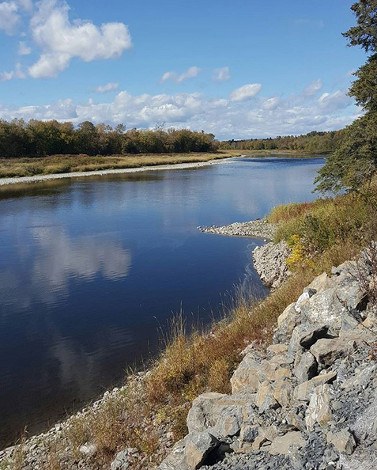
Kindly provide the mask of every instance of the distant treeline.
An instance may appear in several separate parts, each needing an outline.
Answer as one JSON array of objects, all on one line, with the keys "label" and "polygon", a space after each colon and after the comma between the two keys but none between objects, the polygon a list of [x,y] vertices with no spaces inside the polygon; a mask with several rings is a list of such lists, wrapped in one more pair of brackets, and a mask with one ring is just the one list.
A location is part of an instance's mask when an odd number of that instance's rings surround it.
[{"label": "distant treeline", "polygon": [[31,120],[27,122],[20,120],[15,120],[8,122],[0,119],[0,158],[25,157],[33,157],[62,154],[112,155],[121,154],[162,153],[211,152],[216,150],[218,146],[213,134],[192,131],[187,129],[179,130],[174,129],[138,130],[134,129],[126,131],[124,125],[119,125],[114,128],[104,124],[95,125],[88,121],[83,122],[76,127],[70,122],[59,122],[55,120],[46,121]]},{"label": "distant treeline", "polygon": [[219,146],[223,149],[254,150],[293,150],[308,153],[324,154],[333,152],[338,146],[341,140],[343,131],[319,132],[314,131],[305,135],[295,136],[279,136],[275,138],[258,139],[236,140],[223,141]]}]

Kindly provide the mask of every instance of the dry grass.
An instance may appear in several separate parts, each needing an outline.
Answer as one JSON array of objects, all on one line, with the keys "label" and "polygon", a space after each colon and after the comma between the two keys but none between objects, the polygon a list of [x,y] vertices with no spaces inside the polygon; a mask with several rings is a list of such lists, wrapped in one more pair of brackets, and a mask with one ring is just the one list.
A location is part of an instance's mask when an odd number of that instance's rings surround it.
[{"label": "dry grass", "polygon": [[151,166],[169,164],[201,162],[232,157],[241,153],[223,151],[225,152],[207,153],[189,153],[158,155],[160,154],[138,155],[100,156],[74,155],[59,155],[47,157],[34,158],[0,159],[0,178],[63,173],[93,171],[126,168],[137,168],[143,166]]},{"label": "dry grass", "polygon": [[141,452],[150,455],[156,451],[158,440],[156,430],[150,429],[151,409],[145,398],[145,394],[134,381],[124,392],[108,400],[97,410],[91,410],[84,416],[74,416],[70,421],[70,425],[66,435],[73,449],[77,449],[82,445],[88,442],[94,443],[98,449],[96,456],[99,461],[103,464],[109,461],[114,454],[126,443],[127,447],[137,448]]},{"label": "dry grass", "polygon": [[125,447],[136,447],[143,456],[156,458],[159,445],[159,428],[173,430],[175,441],[186,435],[186,416],[192,400],[199,394],[207,390],[230,393],[229,380],[233,371],[241,359],[240,352],[252,341],[258,348],[271,338],[272,331],[277,317],[287,305],[297,298],[303,288],[313,277],[312,273],[300,273],[266,299],[260,303],[242,301],[234,310],[230,316],[217,323],[213,323],[211,330],[204,333],[195,330],[188,335],[182,316],[178,316],[173,323],[169,339],[165,338],[166,346],[164,352],[151,368],[149,375],[140,383],[131,382],[124,394],[110,400],[98,411],[92,411],[85,415],[72,418],[67,436],[72,448],[77,449],[86,442],[95,443],[99,449],[95,459],[100,466],[108,463],[117,451]]},{"label": "dry grass", "polygon": [[312,273],[300,273],[300,276],[294,276],[283,286],[260,303],[242,301],[238,307],[234,309],[230,317],[214,325],[209,333],[203,334],[195,332],[188,336],[181,321],[174,327],[171,340],[161,357],[153,368],[148,381],[148,396],[152,402],[163,404],[169,403],[182,404],[184,400],[189,401],[199,394],[206,390],[228,393],[230,390],[229,377],[240,360],[240,353],[244,347],[252,342],[257,346],[270,339],[275,322],[282,310],[300,294],[303,288],[312,279]]},{"label": "dry grass", "polygon": [[281,205],[274,207],[268,216],[268,222],[276,224],[283,222],[288,222],[294,218],[302,216],[308,213],[317,207],[326,204],[326,200],[321,199],[310,202],[298,203],[290,203],[285,205]]}]

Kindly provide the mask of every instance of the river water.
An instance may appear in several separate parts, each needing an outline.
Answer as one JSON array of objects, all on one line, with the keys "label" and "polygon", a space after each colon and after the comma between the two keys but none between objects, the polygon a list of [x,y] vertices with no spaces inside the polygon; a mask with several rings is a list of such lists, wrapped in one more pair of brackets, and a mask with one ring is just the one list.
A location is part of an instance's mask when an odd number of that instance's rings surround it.
[{"label": "river water", "polygon": [[313,199],[313,179],[324,161],[320,159],[254,159],[242,158],[195,169],[158,171],[104,177],[58,180],[0,191],[0,445],[8,445],[26,428],[30,433],[39,432],[123,380],[127,367],[140,364],[155,354],[160,345],[161,331],[166,329],[173,316],[181,311],[189,323],[206,325],[229,308],[238,291],[262,297],[266,293],[251,264],[251,250],[263,241],[254,239],[224,237],[198,232],[198,225],[220,225],[262,217],[276,204]]}]

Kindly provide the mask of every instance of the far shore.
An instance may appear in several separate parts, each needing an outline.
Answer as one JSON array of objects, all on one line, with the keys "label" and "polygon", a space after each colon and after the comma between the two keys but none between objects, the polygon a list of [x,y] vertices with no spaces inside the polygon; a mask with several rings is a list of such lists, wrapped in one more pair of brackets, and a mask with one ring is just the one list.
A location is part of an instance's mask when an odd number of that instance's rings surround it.
[{"label": "far shore", "polygon": [[218,163],[231,158],[261,158],[265,157],[286,158],[323,158],[323,155],[307,154],[298,151],[266,150],[255,151],[230,149],[209,153],[158,154],[122,155],[99,156],[77,155],[59,155],[31,158],[14,158],[10,159],[0,158],[0,186],[34,183],[58,179],[141,172],[153,170],[188,169]]},{"label": "far shore", "polygon": [[186,169],[201,167],[216,164],[224,163],[224,160],[234,157],[231,155],[225,157],[204,161],[195,161],[187,163],[154,164],[137,167],[133,167],[112,169],[108,169],[93,171],[82,171],[48,174],[40,174],[31,176],[15,177],[10,177],[0,178],[0,186],[5,186],[19,184],[33,183],[66,178],[72,178],[109,175],[123,174],[159,170]]}]

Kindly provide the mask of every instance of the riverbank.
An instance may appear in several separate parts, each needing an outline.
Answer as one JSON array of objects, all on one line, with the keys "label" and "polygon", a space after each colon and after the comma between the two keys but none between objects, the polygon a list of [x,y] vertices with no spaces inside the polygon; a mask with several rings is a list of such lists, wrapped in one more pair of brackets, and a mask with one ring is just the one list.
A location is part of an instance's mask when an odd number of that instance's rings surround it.
[{"label": "riverbank", "polygon": [[261,238],[267,240],[272,240],[276,233],[277,226],[268,222],[267,219],[257,219],[252,221],[242,222],[236,222],[228,225],[222,226],[214,226],[205,227],[197,226],[198,230],[204,233],[218,234],[224,236],[239,236],[246,237]]},{"label": "riverbank", "polygon": [[79,155],[21,159],[0,159],[0,185],[37,182],[55,179],[91,176],[100,176],[108,174],[115,174],[135,172],[157,169],[175,169],[193,168],[241,155],[240,152],[218,152],[216,153],[202,153],[155,155],[144,155],[96,157]]},{"label": "riverbank", "polygon": [[0,159],[0,186],[6,186],[12,184],[25,184],[67,178],[110,175],[115,174],[130,173],[154,170],[185,169],[199,167],[216,163],[226,159],[240,157],[256,158],[272,156],[278,158],[313,158],[313,154],[305,154],[295,151],[264,151],[242,152],[235,150],[227,150],[214,153],[201,153],[154,155],[136,155],[108,156],[104,157],[100,156],[73,155],[69,156],[57,156],[34,158]]},{"label": "riverbank", "polygon": [[188,434],[178,442],[160,466],[158,470],[220,470],[254,468],[277,470],[325,469],[372,470],[377,466],[377,434],[374,419],[377,412],[377,370],[375,352],[377,341],[377,306],[368,293],[365,283],[374,279],[369,261],[372,249],[363,253],[357,261],[347,262],[332,270],[332,275],[322,274],[304,289],[301,295],[285,309],[277,319],[277,325],[272,342],[266,349],[260,350],[253,343],[244,350],[242,360],[230,379],[232,393],[226,394],[207,392],[195,398],[187,416]]}]

